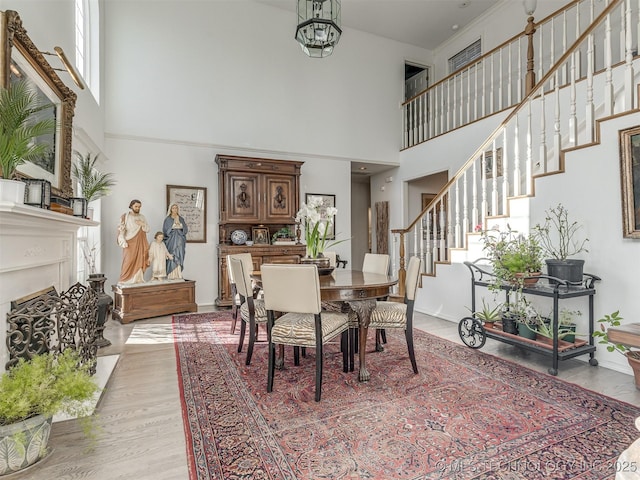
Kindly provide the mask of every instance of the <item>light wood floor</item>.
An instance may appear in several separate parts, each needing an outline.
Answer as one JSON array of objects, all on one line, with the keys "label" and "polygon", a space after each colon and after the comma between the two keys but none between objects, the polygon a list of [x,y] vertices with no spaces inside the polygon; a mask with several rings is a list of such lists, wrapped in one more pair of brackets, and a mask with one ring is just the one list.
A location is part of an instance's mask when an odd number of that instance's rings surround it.
[{"label": "light wood floor", "polygon": [[[105,336],[113,342],[112,346],[101,349],[100,355],[122,354],[97,408],[102,430],[93,444],[82,433],[78,421],[74,420],[54,424],[50,444],[54,451],[48,458],[27,471],[4,478],[10,479],[51,480],[114,480],[118,479],[137,480],[188,480],[187,462],[171,327],[171,315],[122,325],[112,320],[108,321]],[[635,389],[633,377],[600,367],[592,367],[581,361],[574,359],[560,363],[559,378],[636,405],[640,405],[640,391]],[[489,339],[481,351],[507,358],[544,373],[550,365],[550,359]],[[460,344],[456,324],[417,313],[416,327]],[[210,311],[210,307],[199,310]]]}]

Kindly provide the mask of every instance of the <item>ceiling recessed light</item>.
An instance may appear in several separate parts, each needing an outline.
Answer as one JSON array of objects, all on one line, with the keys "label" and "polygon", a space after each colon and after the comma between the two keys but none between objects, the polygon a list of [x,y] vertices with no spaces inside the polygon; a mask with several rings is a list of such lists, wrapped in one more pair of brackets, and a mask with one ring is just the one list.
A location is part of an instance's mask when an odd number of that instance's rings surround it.
[{"label": "ceiling recessed light", "polygon": [[455,24],[451,26],[452,30],[456,31],[459,27],[459,25],[457,24]]},{"label": "ceiling recessed light", "polygon": [[360,167],[358,168],[362,171],[367,170],[367,168],[365,167]]}]

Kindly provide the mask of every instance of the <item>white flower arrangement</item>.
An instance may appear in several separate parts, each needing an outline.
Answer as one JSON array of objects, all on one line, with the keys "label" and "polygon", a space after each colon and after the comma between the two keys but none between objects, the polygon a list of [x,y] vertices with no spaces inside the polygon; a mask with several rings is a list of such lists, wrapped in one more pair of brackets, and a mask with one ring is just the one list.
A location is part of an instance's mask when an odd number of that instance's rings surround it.
[{"label": "white flower arrangement", "polygon": [[337,208],[324,206],[322,197],[311,196],[308,203],[303,203],[296,215],[296,222],[304,225],[307,257],[316,258],[327,248],[347,240],[343,240],[327,244],[327,235],[333,223],[334,216],[337,214]]}]

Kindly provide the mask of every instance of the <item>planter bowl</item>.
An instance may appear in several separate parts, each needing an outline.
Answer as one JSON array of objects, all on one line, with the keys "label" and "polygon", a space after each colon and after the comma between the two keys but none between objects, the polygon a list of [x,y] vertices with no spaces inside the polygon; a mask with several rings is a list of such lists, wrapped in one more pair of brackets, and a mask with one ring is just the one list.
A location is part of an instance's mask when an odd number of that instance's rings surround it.
[{"label": "planter bowl", "polygon": [[11,474],[29,467],[47,455],[47,447],[51,430],[52,417],[47,417],[40,415],[6,426],[0,426],[0,476]]}]

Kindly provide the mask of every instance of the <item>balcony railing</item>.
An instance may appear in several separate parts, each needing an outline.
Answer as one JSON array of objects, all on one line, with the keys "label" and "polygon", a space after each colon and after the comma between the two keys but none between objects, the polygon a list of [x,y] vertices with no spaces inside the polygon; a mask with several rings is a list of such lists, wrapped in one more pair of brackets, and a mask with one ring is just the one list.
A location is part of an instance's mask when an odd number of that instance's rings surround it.
[{"label": "balcony railing", "polygon": [[[561,54],[579,38],[606,6],[608,2],[597,0],[576,0],[535,24],[531,16],[524,31],[486,53],[476,61],[453,73],[403,103],[402,146],[408,148],[519,104],[529,92],[536,80],[545,76],[554,65]],[[574,58],[573,71],[568,64],[562,67],[553,81],[560,87],[566,86],[573,80],[578,81],[585,78],[589,67],[586,62],[586,51]],[[603,38],[594,38],[593,72],[603,69],[606,62],[603,47]],[[624,39],[620,38],[618,43],[612,41],[611,50],[624,51]],[[620,17],[610,18],[610,23],[620,25],[625,22],[624,12],[619,12]]]}]

